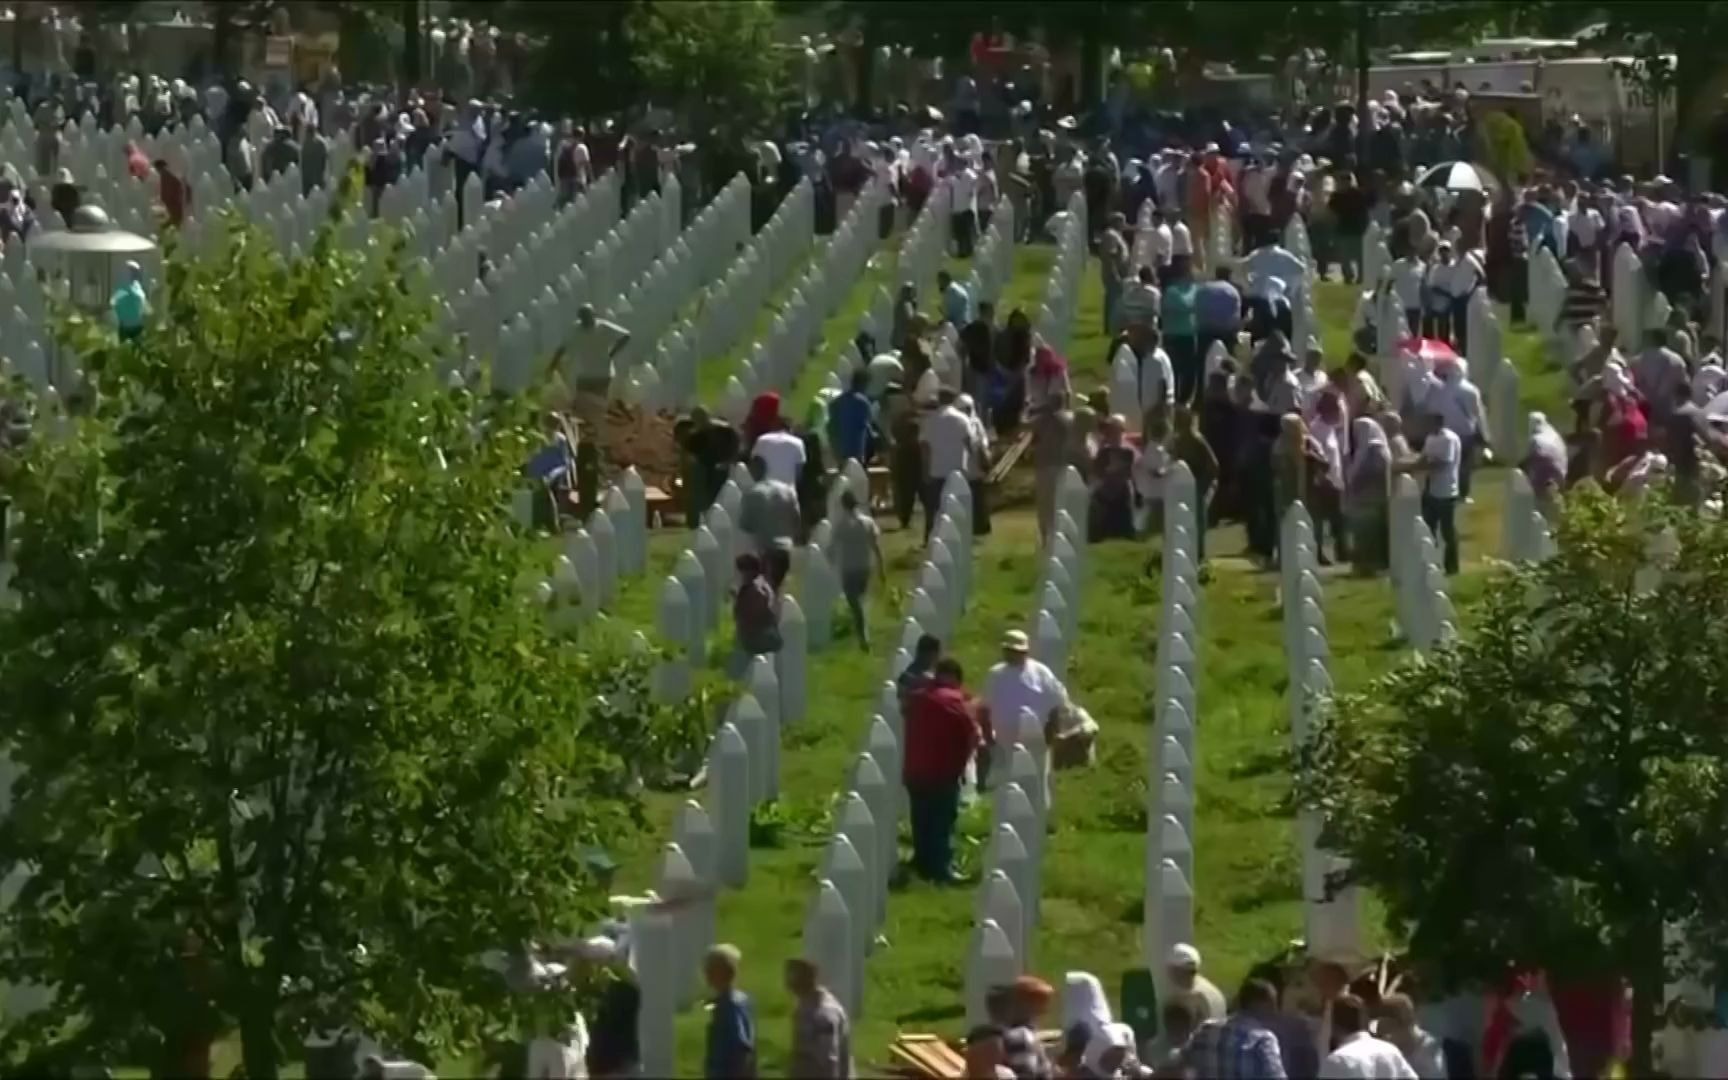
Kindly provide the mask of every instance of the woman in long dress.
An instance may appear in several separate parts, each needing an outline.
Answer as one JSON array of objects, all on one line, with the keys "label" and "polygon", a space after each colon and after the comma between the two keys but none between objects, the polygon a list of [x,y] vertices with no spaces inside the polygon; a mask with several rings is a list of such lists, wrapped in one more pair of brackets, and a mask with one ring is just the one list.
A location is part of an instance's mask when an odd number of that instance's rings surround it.
[{"label": "woman in long dress", "polygon": [[1386,434],[1374,419],[1360,416],[1352,422],[1352,451],[1345,481],[1345,507],[1352,536],[1353,566],[1358,575],[1370,576],[1387,568],[1388,524],[1392,454]]}]

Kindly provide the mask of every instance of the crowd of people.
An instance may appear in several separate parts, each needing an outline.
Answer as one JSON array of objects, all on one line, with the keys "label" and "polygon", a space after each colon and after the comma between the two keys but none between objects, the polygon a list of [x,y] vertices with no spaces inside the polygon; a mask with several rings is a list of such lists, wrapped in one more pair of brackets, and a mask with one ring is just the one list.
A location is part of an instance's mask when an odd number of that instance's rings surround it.
[{"label": "crowd of people", "polygon": [[[1165,958],[1156,1023],[1145,1033],[1120,1020],[1098,977],[1084,971],[1067,972],[1060,990],[1033,974],[990,988],[985,998],[986,1021],[970,1028],[962,1042],[967,1080],[1282,1080],[1309,1076],[1327,1080],[1430,1080],[1474,1076],[1529,1080],[1599,1074],[1625,1034],[1591,1029],[1573,1037],[1577,1052],[1568,1052],[1566,1014],[1576,1029],[1589,1003],[1568,1002],[1567,1014],[1540,979],[1515,982],[1500,990],[1469,987],[1418,1006],[1405,975],[1383,986],[1376,972],[1356,973],[1329,962],[1257,964],[1231,1001],[1202,973],[1202,955],[1191,945],[1177,944]],[[793,997],[787,1075],[805,1080],[843,1080],[855,1075],[849,1017],[813,962],[799,957],[785,964],[785,986]],[[712,997],[702,1075],[718,1080],[758,1076],[755,1005],[739,984],[742,954],[732,945],[711,948],[703,967]]]}]

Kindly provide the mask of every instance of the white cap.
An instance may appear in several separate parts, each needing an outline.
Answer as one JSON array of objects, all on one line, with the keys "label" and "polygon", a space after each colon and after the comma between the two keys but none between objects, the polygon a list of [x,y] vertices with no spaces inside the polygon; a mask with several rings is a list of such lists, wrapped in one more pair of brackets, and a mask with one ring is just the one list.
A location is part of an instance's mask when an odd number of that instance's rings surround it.
[{"label": "white cap", "polygon": [[1178,944],[1172,947],[1167,958],[1167,967],[1199,970],[1201,964],[1201,956],[1199,952],[1194,946],[1187,944]]}]

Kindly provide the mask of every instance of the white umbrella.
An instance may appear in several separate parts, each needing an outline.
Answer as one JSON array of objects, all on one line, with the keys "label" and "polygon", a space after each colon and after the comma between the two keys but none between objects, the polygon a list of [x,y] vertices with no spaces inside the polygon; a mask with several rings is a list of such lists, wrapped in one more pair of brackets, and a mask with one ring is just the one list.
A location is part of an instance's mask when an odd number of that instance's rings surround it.
[{"label": "white umbrella", "polygon": [[1500,186],[1496,178],[1483,167],[1466,161],[1452,161],[1431,167],[1418,179],[1417,186],[1423,188],[1442,188],[1452,191],[1476,191],[1485,192],[1498,190]]},{"label": "white umbrella", "polygon": [[1704,406],[1703,411],[1708,420],[1719,423],[1728,421],[1728,391],[1717,395]]}]

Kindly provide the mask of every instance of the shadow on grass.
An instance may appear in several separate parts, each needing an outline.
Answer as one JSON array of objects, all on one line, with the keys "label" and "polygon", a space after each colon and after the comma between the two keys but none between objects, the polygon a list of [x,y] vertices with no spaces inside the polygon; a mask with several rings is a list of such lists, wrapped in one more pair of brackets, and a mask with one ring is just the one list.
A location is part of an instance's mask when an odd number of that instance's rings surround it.
[{"label": "shadow on grass", "polygon": [[945,1005],[915,1009],[895,1017],[896,1024],[930,1024],[956,1020],[965,1016],[964,1005]]},{"label": "shadow on grass", "polygon": [[1227,903],[1229,910],[1236,914],[1243,914],[1274,905],[1302,899],[1300,869],[1292,849],[1283,849],[1268,862],[1261,860],[1243,864],[1244,876],[1239,880],[1243,886],[1231,896]]},{"label": "shadow on grass", "polygon": [[1266,776],[1279,775],[1285,772],[1289,766],[1289,756],[1281,749],[1258,749],[1250,753],[1230,768],[1227,774],[1232,780],[1243,780]]}]

